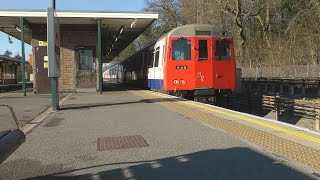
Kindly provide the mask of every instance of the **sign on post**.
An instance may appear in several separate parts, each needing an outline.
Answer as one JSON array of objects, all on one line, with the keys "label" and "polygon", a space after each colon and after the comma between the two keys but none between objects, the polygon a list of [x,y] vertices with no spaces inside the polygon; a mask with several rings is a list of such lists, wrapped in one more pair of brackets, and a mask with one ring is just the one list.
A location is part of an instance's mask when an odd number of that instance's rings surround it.
[{"label": "sign on post", "polygon": [[60,28],[59,23],[57,18],[55,18],[56,13],[54,9],[52,8],[48,8],[47,13],[48,14],[47,19],[47,40],[48,46],[47,45],[48,58],[48,77],[53,77],[55,78],[60,77]]}]

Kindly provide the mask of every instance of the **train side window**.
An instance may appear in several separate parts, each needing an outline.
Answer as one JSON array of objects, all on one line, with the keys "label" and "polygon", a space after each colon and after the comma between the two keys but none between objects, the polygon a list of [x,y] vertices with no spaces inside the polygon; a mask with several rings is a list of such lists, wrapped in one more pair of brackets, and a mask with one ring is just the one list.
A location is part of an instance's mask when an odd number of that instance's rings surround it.
[{"label": "train side window", "polygon": [[173,40],[172,43],[172,60],[191,60],[191,41],[186,39],[180,39],[178,40]]},{"label": "train side window", "polygon": [[154,67],[158,67],[159,65],[159,56],[160,48],[158,48],[160,47],[156,48],[155,57],[155,62],[154,65],[155,63]]},{"label": "train side window", "polygon": [[231,56],[231,52],[230,43],[231,42],[223,40],[219,40],[215,42],[215,59],[218,60],[230,60]]},{"label": "train side window", "polygon": [[150,50],[149,55],[148,68],[152,68],[153,66],[154,60],[154,56],[152,55],[154,55],[152,51],[151,52]]},{"label": "train side window", "polygon": [[199,60],[207,60],[208,58],[208,49],[207,40],[199,40]]}]

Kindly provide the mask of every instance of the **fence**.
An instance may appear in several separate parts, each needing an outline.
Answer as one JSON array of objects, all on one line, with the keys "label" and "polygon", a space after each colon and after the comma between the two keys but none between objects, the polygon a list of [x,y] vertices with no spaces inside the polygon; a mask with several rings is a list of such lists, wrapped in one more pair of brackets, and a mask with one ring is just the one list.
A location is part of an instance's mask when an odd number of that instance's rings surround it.
[{"label": "fence", "polygon": [[259,67],[245,68],[241,68],[242,70],[242,77],[253,77],[257,78],[262,77],[276,77],[280,78],[284,77],[289,78],[310,78],[319,77],[320,75],[320,64],[315,64],[317,65],[299,65],[295,66],[275,67]]},{"label": "fence", "polygon": [[276,120],[278,120],[280,115],[286,110],[290,110],[291,114],[302,117],[315,120],[315,130],[320,130],[320,101],[313,102],[309,101],[298,100],[291,98],[286,98],[278,96],[268,96],[250,93],[236,93],[231,97],[225,97],[230,99],[225,99],[226,102],[229,102],[229,108],[239,111],[255,114],[263,109],[267,109],[276,112]]}]

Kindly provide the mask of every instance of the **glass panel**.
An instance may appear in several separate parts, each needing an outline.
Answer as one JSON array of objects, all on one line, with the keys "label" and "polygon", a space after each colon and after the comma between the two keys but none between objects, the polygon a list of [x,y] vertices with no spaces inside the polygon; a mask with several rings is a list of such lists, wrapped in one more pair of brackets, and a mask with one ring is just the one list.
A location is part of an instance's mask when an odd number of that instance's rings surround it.
[{"label": "glass panel", "polygon": [[172,59],[175,60],[191,60],[191,41],[186,39],[181,39],[177,40],[173,40],[172,43]]},{"label": "glass panel", "polygon": [[152,68],[153,67],[154,59],[154,54],[151,50],[149,53],[149,59],[148,68]]},{"label": "glass panel", "polygon": [[79,53],[79,70],[92,70],[93,68],[93,50],[80,50]]},{"label": "glass panel", "polygon": [[155,63],[154,67],[158,67],[159,63],[159,48],[157,48],[155,55]]},{"label": "glass panel", "polygon": [[230,60],[231,55],[230,42],[228,41],[222,40],[218,40],[217,42],[216,40],[215,47],[215,59],[218,60]]},{"label": "glass panel", "polygon": [[200,60],[204,60],[208,59],[208,51],[207,40],[199,40],[199,58]]}]

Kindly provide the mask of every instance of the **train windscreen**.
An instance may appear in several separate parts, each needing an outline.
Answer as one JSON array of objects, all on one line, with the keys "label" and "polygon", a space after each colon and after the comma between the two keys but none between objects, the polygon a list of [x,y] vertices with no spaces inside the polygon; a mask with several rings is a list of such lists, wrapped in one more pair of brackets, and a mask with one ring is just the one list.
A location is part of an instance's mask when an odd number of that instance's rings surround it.
[{"label": "train windscreen", "polygon": [[230,42],[225,40],[217,40],[215,44],[215,59],[218,60],[230,60],[231,56]]},{"label": "train windscreen", "polygon": [[173,40],[172,43],[172,60],[191,60],[191,41],[186,39],[180,39],[178,40]]}]

